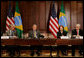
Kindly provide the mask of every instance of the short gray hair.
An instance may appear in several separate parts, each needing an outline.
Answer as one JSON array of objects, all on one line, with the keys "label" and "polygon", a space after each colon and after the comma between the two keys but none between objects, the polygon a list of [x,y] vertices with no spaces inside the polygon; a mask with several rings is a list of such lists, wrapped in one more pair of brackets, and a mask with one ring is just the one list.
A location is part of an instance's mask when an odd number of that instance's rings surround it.
[{"label": "short gray hair", "polygon": [[80,24],[77,24],[75,25],[80,27]]},{"label": "short gray hair", "polygon": [[34,24],[32,25],[36,25],[38,24]]}]

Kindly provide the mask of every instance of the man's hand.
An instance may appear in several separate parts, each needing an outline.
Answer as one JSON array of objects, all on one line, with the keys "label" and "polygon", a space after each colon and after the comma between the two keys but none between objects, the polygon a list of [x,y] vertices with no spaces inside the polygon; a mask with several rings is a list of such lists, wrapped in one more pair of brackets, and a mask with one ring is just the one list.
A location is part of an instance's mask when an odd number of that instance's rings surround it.
[{"label": "man's hand", "polygon": [[13,36],[14,39],[15,37],[15,39],[19,37],[15,36]]},{"label": "man's hand", "polygon": [[77,35],[78,38],[80,35]]},{"label": "man's hand", "polygon": [[64,36],[63,34],[62,36]]},{"label": "man's hand", "polygon": [[29,37],[29,36],[28,32],[26,35],[25,33],[25,38]]},{"label": "man's hand", "polygon": [[73,35],[73,37],[76,37],[76,35]]}]

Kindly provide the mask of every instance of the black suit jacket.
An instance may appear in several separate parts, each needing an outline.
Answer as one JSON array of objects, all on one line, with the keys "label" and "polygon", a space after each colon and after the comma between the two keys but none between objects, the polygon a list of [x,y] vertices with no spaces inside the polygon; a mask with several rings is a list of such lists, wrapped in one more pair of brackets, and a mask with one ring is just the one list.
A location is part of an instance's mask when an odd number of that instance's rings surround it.
[{"label": "black suit jacket", "polygon": [[67,34],[66,30],[65,32],[64,30],[63,33],[59,32],[57,32],[57,38],[61,38],[59,37],[63,35],[66,36]]},{"label": "black suit jacket", "polygon": [[[75,28],[73,31],[72,29],[72,35],[77,35],[77,32]],[[83,36],[83,30],[79,29],[79,35],[82,36]]]},{"label": "black suit jacket", "polygon": [[[29,36],[30,38],[34,38],[34,33],[32,29],[30,32],[29,30]],[[37,35],[36,33],[38,39],[39,38],[40,38],[41,35],[39,31],[37,29],[36,31]]]},{"label": "black suit jacket", "polygon": [[2,37],[3,33],[1,30],[1,35]]}]

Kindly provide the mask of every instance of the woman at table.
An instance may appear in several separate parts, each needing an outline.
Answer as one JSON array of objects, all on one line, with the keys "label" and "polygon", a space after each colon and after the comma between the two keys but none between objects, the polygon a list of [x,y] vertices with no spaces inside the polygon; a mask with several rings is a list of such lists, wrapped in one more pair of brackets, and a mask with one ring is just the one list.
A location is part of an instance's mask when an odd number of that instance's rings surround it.
[{"label": "woman at table", "polygon": [[[59,40],[61,36],[66,36],[67,34],[67,32],[65,31],[63,26],[61,25],[59,28],[59,32],[57,32],[57,37]],[[61,51],[63,55],[67,56],[67,52],[66,54],[67,51],[66,50],[67,46],[62,45],[64,46],[59,46]]]}]

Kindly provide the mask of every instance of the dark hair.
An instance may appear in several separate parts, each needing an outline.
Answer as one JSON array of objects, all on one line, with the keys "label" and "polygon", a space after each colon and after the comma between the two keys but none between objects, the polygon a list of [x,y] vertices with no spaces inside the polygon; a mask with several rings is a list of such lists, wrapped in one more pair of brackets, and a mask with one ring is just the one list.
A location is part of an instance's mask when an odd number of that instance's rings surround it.
[{"label": "dark hair", "polygon": [[64,32],[64,28],[63,25],[60,25],[59,28],[59,33],[60,31],[60,27],[62,27]]}]

